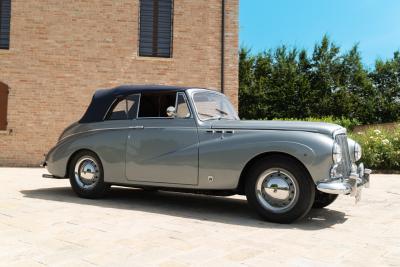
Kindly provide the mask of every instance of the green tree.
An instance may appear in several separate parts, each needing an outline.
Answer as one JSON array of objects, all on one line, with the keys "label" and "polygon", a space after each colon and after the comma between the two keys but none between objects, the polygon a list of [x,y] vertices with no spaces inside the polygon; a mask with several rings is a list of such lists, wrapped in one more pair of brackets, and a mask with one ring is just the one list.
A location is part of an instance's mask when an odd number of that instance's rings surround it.
[{"label": "green tree", "polygon": [[378,113],[379,113],[379,121],[383,122],[387,122],[398,121],[400,118],[400,52],[398,51],[394,53],[394,58],[385,61],[381,60],[377,60],[375,64],[375,69],[370,75],[373,82],[378,95],[375,105]]},{"label": "green tree", "polygon": [[240,52],[239,75],[239,115],[246,119],[301,118],[331,116],[338,118],[345,117],[367,123],[395,121],[400,119],[400,52],[395,52],[393,59],[383,61],[377,59],[374,70],[370,71],[363,66],[361,56],[357,45],[353,46],[347,53],[340,53],[340,47],[331,42],[327,36],[323,36],[321,42],[315,45],[314,49],[310,55],[304,50],[282,46],[254,55],[247,49],[241,48]]}]

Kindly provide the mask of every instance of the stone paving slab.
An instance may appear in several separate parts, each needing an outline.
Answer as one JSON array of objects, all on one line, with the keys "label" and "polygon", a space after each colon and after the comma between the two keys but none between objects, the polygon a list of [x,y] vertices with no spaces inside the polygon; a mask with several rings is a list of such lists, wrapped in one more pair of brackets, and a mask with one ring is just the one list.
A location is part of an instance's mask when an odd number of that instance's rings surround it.
[{"label": "stone paving slab", "polygon": [[70,189],[68,180],[41,179],[44,169],[28,168],[0,168],[0,266],[160,266],[164,267],[199,266],[387,266],[400,266],[400,175],[371,175],[371,189],[364,189],[362,201],[356,205],[351,197],[341,197],[326,209],[312,210],[308,217],[291,225],[280,225],[261,221],[248,206],[244,197],[237,196],[227,198],[165,192],[147,192],[137,189],[113,188],[109,198],[97,200],[79,199]]}]

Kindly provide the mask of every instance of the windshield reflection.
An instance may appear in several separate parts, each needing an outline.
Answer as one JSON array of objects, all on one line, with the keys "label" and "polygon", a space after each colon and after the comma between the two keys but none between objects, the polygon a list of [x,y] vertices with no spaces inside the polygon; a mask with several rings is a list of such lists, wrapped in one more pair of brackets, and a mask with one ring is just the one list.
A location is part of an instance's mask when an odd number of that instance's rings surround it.
[{"label": "windshield reflection", "polygon": [[212,92],[196,92],[193,96],[193,98],[197,111],[199,117],[201,121],[214,120],[219,120],[223,119],[228,120],[240,120],[235,110],[232,105],[229,101],[224,95]]}]

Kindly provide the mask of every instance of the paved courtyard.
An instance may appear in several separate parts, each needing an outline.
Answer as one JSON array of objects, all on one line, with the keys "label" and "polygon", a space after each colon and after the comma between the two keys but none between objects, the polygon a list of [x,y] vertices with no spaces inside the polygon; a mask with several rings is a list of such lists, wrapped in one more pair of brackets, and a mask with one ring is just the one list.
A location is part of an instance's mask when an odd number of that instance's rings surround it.
[{"label": "paved courtyard", "polygon": [[364,190],[361,202],[355,206],[353,198],[341,197],[327,209],[312,211],[308,217],[294,224],[284,225],[262,222],[249,208],[244,197],[226,198],[164,192],[147,192],[135,189],[113,188],[109,198],[98,200],[78,199],[70,189],[68,180],[54,180],[41,178],[44,169],[26,168],[0,168],[0,266],[7,266],[219,266],[335,266],[339,265],[358,266],[400,266],[400,175],[372,175],[371,188]]}]

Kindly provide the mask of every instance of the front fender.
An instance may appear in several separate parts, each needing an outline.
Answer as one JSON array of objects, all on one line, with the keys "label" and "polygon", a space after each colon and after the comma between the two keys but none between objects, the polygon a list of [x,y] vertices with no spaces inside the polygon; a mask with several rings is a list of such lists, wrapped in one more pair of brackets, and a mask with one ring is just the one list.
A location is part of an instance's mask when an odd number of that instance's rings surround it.
[{"label": "front fender", "polygon": [[[271,153],[275,152],[289,155],[300,161],[306,168],[315,182],[328,178],[330,169],[332,165],[332,151],[333,139],[325,135],[316,133],[295,131],[242,131],[237,131],[232,135],[226,135],[221,138],[210,137],[207,133],[200,132],[199,159],[199,186],[203,188],[228,189],[235,189],[238,185],[241,174],[246,165],[254,158],[266,153]],[[214,177],[213,183],[208,182],[209,175]]]}]

